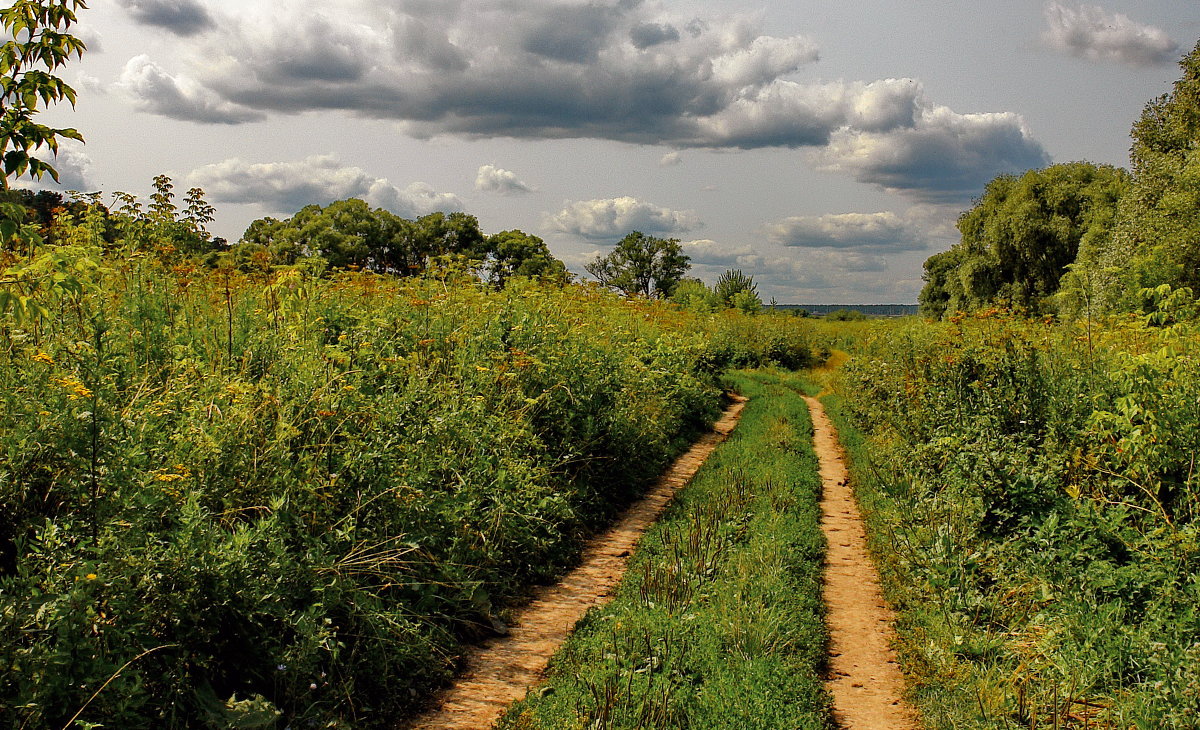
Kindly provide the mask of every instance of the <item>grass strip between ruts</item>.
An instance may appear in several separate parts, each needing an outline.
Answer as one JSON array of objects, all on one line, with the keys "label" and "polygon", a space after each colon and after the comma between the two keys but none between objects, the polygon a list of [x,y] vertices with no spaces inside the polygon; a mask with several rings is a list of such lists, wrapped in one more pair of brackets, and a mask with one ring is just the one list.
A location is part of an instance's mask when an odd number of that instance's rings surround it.
[{"label": "grass strip between ruts", "polygon": [[551,663],[547,682],[509,710],[498,726],[509,730],[532,728],[830,728],[832,723],[822,677],[828,642],[820,589],[825,545],[819,526],[820,485],[808,411],[789,376],[744,371],[731,376],[735,388],[750,398],[738,429],[715,453],[641,542],[612,603],[589,612]]}]

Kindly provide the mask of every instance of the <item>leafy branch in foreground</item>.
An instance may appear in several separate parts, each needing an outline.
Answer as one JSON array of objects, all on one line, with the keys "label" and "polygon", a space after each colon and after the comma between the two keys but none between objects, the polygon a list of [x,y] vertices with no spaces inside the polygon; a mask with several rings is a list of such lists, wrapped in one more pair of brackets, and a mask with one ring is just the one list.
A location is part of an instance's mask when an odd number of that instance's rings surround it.
[{"label": "leafy branch in foreground", "polygon": [[85,48],[83,41],[67,33],[76,21],[76,10],[87,7],[84,0],[18,0],[0,12],[0,22],[10,39],[0,49],[0,143],[4,174],[0,181],[0,189],[9,189],[9,178],[29,174],[37,180],[47,173],[57,182],[59,175],[52,165],[34,157],[32,153],[44,146],[56,155],[60,137],[82,141],[81,133],[72,128],[53,128],[33,121],[42,106],[66,100],[75,105],[76,91],[53,73],[73,56],[80,58]]}]

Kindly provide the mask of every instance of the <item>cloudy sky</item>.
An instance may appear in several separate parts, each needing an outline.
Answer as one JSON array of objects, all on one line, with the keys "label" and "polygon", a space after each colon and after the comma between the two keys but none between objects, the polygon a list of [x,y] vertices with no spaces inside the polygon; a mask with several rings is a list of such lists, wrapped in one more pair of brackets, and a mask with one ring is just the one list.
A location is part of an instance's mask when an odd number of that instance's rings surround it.
[{"label": "cloudy sky", "polygon": [[954,220],[994,175],[1073,160],[1126,165],[1129,127],[1147,100],[1167,91],[1180,73],[1175,62],[1200,38],[1200,5],[1192,0],[1103,0],[1103,6],[1053,0],[854,2],[837,0],[338,0],[92,0],[77,29],[90,50],[63,73],[79,92],[78,107],[54,109],[42,121],[80,128],[88,143],[59,157],[65,188],[148,194],[152,176],[166,172],[181,190],[199,185],[219,210],[213,231],[234,241],[255,217],[286,217],[305,205],[356,196],[410,218],[440,209],[476,214],[486,233],[515,228],[540,235],[574,271],[631,230],[683,240],[698,276],[711,282],[728,267],[754,274],[764,297],[795,303],[915,302],[923,259],[955,241]]}]

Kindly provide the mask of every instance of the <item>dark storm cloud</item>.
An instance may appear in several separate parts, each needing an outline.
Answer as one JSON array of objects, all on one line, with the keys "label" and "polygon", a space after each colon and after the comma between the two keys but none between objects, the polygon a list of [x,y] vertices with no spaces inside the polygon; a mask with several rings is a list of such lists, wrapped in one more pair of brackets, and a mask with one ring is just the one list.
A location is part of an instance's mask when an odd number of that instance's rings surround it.
[{"label": "dark storm cloud", "polygon": [[600,52],[607,46],[621,16],[619,9],[593,5],[578,6],[562,4],[546,8],[534,26],[524,36],[520,46],[526,51],[548,59],[576,63],[590,63],[596,60]]},{"label": "dark storm cloud", "polygon": [[143,24],[164,28],[179,36],[192,36],[215,27],[214,20],[204,5],[197,0],[120,0],[121,4],[134,19]]},{"label": "dark storm cloud", "polygon": [[394,35],[396,59],[402,62],[410,61],[428,69],[447,72],[463,72],[470,66],[467,52],[451,43],[445,32],[415,17],[402,17],[397,20]]},{"label": "dark storm cloud", "polygon": [[1032,138],[1017,115],[1006,113],[960,115],[945,107],[924,110],[921,118],[913,127],[881,133],[844,129],[835,134],[829,146],[818,154],[825,169],[849,173],[857,180],[903,194],[924,203],[967,203],[982,192],[984,185],[999,174],[1019,172],[1048,165],[1051,160],[1042,146]]},{"label": "dark storm cloud", "polygon": [[639,49],[645,49],[654,46],[679,41],[681,36],[678,30],[670,24],[645,22],[634,25],[630,32],[630,38],[633,45]]}]

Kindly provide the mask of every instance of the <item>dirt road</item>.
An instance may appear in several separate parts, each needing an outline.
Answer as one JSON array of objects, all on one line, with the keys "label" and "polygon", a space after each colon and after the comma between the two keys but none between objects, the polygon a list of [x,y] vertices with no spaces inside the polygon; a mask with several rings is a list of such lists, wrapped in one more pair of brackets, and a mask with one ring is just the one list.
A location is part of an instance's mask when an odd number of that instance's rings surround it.
[{"label": "dirt road", "polygon": [[582,564],[556,585],[539,589],[532,601],[517,614],[508,636],[496,638],[468,653],[465,673],[436,699],[436,709],[401,726],[421,730],[480,730],[492,726],[510,702],[521,699],[540,678],[548,661],[589,607],[605,604],[624,573],[628,559],[643,533],[656,520],[678,489],[686,485],[718,444],[733,431],[746,400],[739,397],[724,413],[713,429],[677,460],[645,497],[630,507],[615,526],[592,541],[584,552]]},{"label": "dirt road", "polygon": [[826,685],[834,699],[834,714],[841,727],[850,730],[915,730],[920,727],[913,711],[902,699],[904,680],[890,645],[893,617],[883,598],[878,575],[867,551],[865,530],[852,490],[848,484],[848,472],[835,429],[816,398],[806,398],[814,424],[814,445],[819,461],[823,486],[822,527],[828,543],[824,596],[828,608],[827,621],[831,635],[830,675]]}]

